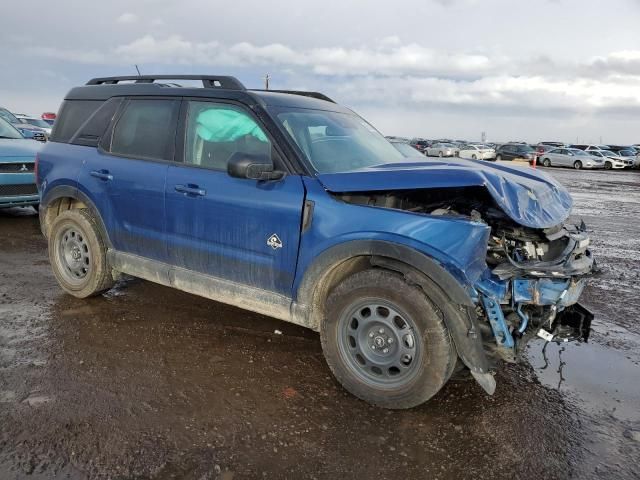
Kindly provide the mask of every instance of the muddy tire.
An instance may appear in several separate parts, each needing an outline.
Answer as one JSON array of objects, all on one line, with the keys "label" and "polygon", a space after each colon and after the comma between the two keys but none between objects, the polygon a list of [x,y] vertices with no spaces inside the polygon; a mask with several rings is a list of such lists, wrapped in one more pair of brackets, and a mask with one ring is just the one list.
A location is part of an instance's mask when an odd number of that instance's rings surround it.
[{"label": "muddy tire", "polygon": [[574,169],[578,170],[582,169],[582,162],[578,160],[576,161],[575,161],[573,165]]},{"label": "muddy tire", "polygon": [[106,257],[107,247],[100,227],[96,219],[90,211],[85,209],[73,209],[60,214],[53,222],[48,236],[49,248],[49,257],[55,277],[62,288],[68,293],[79,298],[84,298],[98,294],[110,288],[114,283]]},{"label": "muddy tire", "polygon": [[551,162],[550,159],[546,158],[542,161],[542,165],[545,167],[549,167],[551,166]]},{"label": "muddy tire", "polygon": [[345,389],[361,399],[378,406],[395,409],[410,408],[421,404],[433,397],[450,378],[457,361],[457,354],[439,308],[431,302],[420,287],[407,284],[400,275],[384,270],[373,269],[357,273],[346,279],[335,288],[327,299],[326,317],[321,327],[321,342],[326,361],[335,376]]}]

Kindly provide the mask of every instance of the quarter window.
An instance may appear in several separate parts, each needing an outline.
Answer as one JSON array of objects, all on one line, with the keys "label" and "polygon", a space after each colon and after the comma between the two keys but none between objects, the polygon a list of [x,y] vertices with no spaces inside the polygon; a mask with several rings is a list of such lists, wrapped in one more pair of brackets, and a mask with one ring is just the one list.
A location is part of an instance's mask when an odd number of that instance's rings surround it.
[{"label": "quarter window", "polygon": [[122,115],[114,128],[110,151],[115,154],[134,157],[164,160],[172,160],[177,119],[180,101],[175,100],[135,99],[128,103]]},{"label": "quarter window", "polygon": [[252,117],[240,108],[229,104],[218,104],[207,102],[191,101],[189,105],[186,128],[185,151],[185,163],[222,171],[226,171],[228,162],[232,155],[239,152],[263,157],[272,158],[272,145],[265,133]]}]

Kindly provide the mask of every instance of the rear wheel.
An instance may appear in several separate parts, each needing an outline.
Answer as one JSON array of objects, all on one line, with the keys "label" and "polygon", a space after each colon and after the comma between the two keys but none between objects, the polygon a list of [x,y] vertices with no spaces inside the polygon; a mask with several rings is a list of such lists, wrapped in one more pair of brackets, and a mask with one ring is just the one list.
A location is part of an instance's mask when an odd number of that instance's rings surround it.
[{"label": "rear wheel", "polygon": [[370,403],[389,408],[408,408],[421,404],[437,393],[450,377],[457,360],[457,356],[440,310],[433,304],[419,287],[407,284],[401,276],[384,270],[366,270],[347,278],[334,289],[327,300],[327,316],[321,327],[321,338],[324,355],[330,368],[338,380],[349,392]]},{"label": "rear wheel", "polygon": [[441,150],[438,154],[439,157],[443,157],[443,153]]},{"label": "rear wheel", "polygon": [[550,167],[551,165],[550,159],[546,158],[544,158],[542,163],[544,167]]},{"label": "rear wheel", "polygon": [[79,298],[83,298],[98,294],[110,288],[114,283],[106,256],[107,249],[103,235],[96,219],[92,213],[85,209],[74,209],[61,213],[53,222],[48,236],[49,242],[49,256],[53,271],[59,284],[66,292]]},{"label": "rear wheel", "polygon": [[573,167],[578,170],[582,169],[582,162],[578,160],[574,162]]}]

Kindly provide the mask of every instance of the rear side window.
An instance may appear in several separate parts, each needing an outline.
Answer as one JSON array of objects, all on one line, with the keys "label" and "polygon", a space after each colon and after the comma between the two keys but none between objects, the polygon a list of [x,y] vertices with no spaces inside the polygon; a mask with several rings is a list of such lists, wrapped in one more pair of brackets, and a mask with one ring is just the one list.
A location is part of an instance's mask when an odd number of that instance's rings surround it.
[{"label": "rear side window", "polygon": [[62,105],[58,116],[53,128],[50,140],[56,142],[68,143],[78,130],[86,121],[104,102],[101,100],[67,100]]},{"label": "rear side window", "polygon": [[110,124],[118,109],[123,100],[122,98],[111,98],[102,105],[80,128],[73,137],[70,143],[78,145],[97,147],[98,143]]},{"label": "rear side window", "polygon": [[114,154],[132,157],[165,160],[171,160],[173,156],[178,113],[180,104],[180,100],[150,99],[132,99],[126,106],[113,131],[110,150]]}]

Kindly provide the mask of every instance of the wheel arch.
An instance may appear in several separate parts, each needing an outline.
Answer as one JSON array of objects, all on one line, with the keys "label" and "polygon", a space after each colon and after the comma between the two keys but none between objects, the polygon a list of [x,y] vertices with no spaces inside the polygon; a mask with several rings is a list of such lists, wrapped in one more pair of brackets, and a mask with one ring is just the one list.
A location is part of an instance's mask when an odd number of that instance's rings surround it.
[{"label": "wheel arch", "polygon": [[85,208],[91,210],[95,217],[103,233],[106,244],[110,248],[112,245],[100,213],[95,204],[84,192],[74,187],[66,185],[61,185],[53,188],[45,194],[41,200],[39,208],[39,215],[41,230],[46,239],[54,219],[63,212],[69,210],[79,208]]},{"label": "wheel arch", "polygon": [[400,273],[408,283],[417,285],[423,289],[428,297],[434,296],[445,312],[444,318],[453,340],[458,354],[467,367],[473,372],[485,374],[489,369],[489,363],[483,347],[475,309],[475,304],[469,294],[453,275],[435,260],[416,250],[400,244],[376,240],[364,240],[347,242],[331,248],[321,254],[307,270],[297,290],[296,300],[293,304],[292,315],[300,319],[301,323],[314,330],[319,331],[325,315],[325,301],[334,287],[348,276],[369,268],[380,268]]}]

